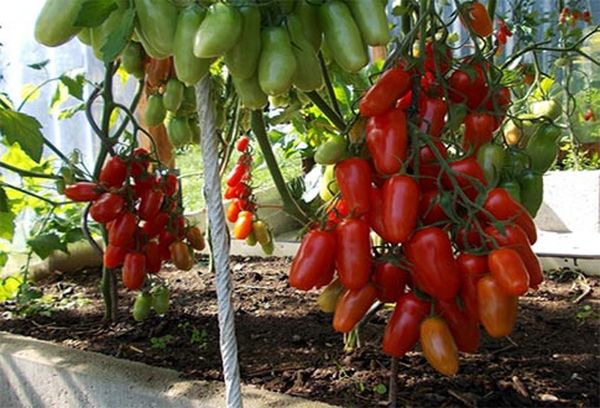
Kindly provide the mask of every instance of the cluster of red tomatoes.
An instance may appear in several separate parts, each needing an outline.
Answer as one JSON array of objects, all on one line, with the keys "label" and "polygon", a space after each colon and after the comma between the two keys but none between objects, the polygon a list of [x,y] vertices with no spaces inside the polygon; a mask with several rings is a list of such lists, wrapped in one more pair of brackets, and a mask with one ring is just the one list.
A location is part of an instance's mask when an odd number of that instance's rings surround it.
[{"label": "cluster of red tomatoes", "polygon": [[236,164],[230,172],[226,179],[227,187],[223,198],[231,200],[227,208],[226,215],[228,221],[234,223],[233,230],[234,239],[245,240],[248,245],[253,246],[258,243],[267,255],[271,255],[274,250],[274,242],[272,234],[268,225],[264,220],[259,219],[256,212],[257,208],[251,185],[251,179],[252,157],[250,146],[250,139],[245,134],[238,139],[236,146],[236,150],[241,153]]},{"label": "cluster of red tomatoes", "polygon": [[[328,286],[322,293],[319,303],[334,312],[333,328],[341,333],[351,332],[377,301],[397,304],[387,325],[383,339],[383,351],[391,356],[400,357],[413,348],[419,340],[425,356],[431,365],[443,374],[452,375],[458,371],[458,351],[476,352],[480,338],[480,324],[493,337],[507,336],[512,330],[516,321],[518,297],[544,280],[540,264],[531,248],[537,237],[535,225],[528,211],[505,190],[490,185],[474,155],[481,145],[490,141],[511,100],[507,88],[490,89],[484,76],[485,64],[466,60],[447,79],[447,99],[442,96],[434,82],[423,88],[423,77],[401,66],[386,70],[360,101],[360,114],[367,119],[365,131],[366,145],[358,155],[337,162],[333,181],[340,193],[328,207],[327,219],[310,226],[293,261],[289,277],[290,286],[303,290]],[[450,103],[466,105],[462,148],[448,148],[441,138]],[[411,84],[420,80],[419,101],[412,101]],[[450,68],[437,66],[445,74]]]},{"label": "cluster of red tomatoes", "polygon": [[192,249],[202,250],[205,245],[203,235],[197,227],[186,225],[178,195],[179,186],[177,176],[171,172],[156,174],[149,170],[151,156],[145,148],[136,148],[131,154],[123,156],[116,155],[109,158],[102,169],[97,182],[78,182],[64,187],[64,194],[71,200],[82,202],[90,202],[89,215],[97,222],[105,225],[108,233],[108,242],[104,252],[104,264],[106,268],[122,268],[123,285],[132,291],[142,288],[147,273],[159,273],[163,261],[170,260],[181,270],[190,270],[195,263]]},{"label": "cluster of red tomatoes", "polygon": [[561,11],[559,15],[559,23],[563,24],[568,23],[573,26],[580,20],[587,24],[591,24],[591,15],[590,11],[586,10],[582,11],[578,10],[572,10],[568,7],[564,7]]}]

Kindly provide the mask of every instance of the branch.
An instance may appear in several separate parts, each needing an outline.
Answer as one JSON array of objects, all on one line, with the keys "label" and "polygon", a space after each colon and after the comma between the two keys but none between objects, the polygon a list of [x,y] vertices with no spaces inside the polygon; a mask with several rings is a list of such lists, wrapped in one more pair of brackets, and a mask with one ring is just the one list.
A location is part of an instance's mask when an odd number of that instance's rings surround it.
[{"label": "branch", "polygon": [[[132,114],[136,110],[144,90],[144,81],[143,79],[138,82],[136,93],[129,107],[129,110]],[[127,116],[122,123],[115,133],[111,138],[112,139],[117,140],[127,127],[129,123],[130,118],[131,117]]]},{"label": "branch", "polygon": [[318,56],[322,73],[331,104],[332,104],[335,111],[341,118],[342,115],[335,93],[327,67],[325,61],[321,52],[319,52]]},{"label": "branch", "polygon": [[346,127],[344,120],[328,105],[316,91],[306,92],[306,95],[322,112],[339,130],[343,132]]},{"label": "branch", "polygon": [[48,179],[61,179],[62,177],[58,175],[54,174],[48,174],[36,172],[16,167],[4,162],[0,161],[0,167],[14,172],[18,174],[23,177],[43,178]]},{"label": "branch", "polygon": [[65,202],[57,202],[48,198],[32,192],[22,188],[5,182],[0,182],[0,186],[15,190],[27,195],[43,201],[55,207],[63,205],[71,204],[73,203],[69,201]]}]

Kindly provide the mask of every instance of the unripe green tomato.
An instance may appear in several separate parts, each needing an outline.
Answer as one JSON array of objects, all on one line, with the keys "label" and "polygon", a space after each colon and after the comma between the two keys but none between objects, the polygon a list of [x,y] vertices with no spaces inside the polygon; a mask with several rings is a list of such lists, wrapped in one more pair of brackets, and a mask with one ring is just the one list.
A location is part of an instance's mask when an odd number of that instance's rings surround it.
[{"label": "unripe green tomato", "polygon": [[514,180],[509,180],[501,183],[500,183],[499,187],[500,187],[508,191],[514,200],[520,203],[521,201],[521,190],[519,182]]},{"label": "unripe green tomato", "polygon": [[520,190],[521,202],[532,217],[536,216],[543,201],[543,177],[541,174],[537,174],[531,170],[526,170],[519,181],[520,185]]},{"label": "unripe green tomato", "polygon": [[349,0],[348,2],[355,21],[359,28],[362,37],[365,43],[371,46],[387,45],[390,39],[388,22],[385,11],[385,7],[380,0]]},{"label": "unripe green tomato", "polygon": [[252,76],[251,78],[245,79],[240,79],[233,76],[233,83],[242,104],[246,108],[256,110],[264,109],[268,102],[267,95],[262,90],[259,84],[257,76]]},{"label": "unripe green tomato", "polygon": [[274,253],[275,245],[274,239],[271,233],[269,238],[270,238],[268,242],[264,244],[261,244],[261,247],[263,251],[266,255],[271,255]]},{"label": "unripe green tomato", "polygon": [[255,246],[257,243],[257,239],[253,231],[247,236],[245,243],[250,246]]},{"label": "unripe green tomato", "polygon": [[197,103],[196,96],[195,87],[189,86],[184,89],[183,100],[178,111],[178,115],[190,115],[196,112],[197,108]]},{"label": "unripe green tomato", "polygon": [[177,148],[182,147],[188,144],[192,141],[192,133],[189,124],[188,119],[184,117],[172,117],[167,123],[166,129],[170,140],[174,147]]},{"label": "unripe green tomato", "polygon": [[320,63],[315,50],[310,42],[306,38],[304,34],[301,19],[296,15],[292,14],[287,17],[287,28],[293,45],[292,49],[296,59],[297,67],[293,80],[293,85],[297,88],[303,91],[312,91],[321,88],[323,84],[323,78]]},{"label": "unripe green tomato", "polygon": [[318,5],[311,0],[299,0],[294,13],[300,18],[303,31],[305,37],[312,45],[315,51],[317,51],[321,48],[322,34],[318,19]]},{"label": "unripe green tomato", "polygon": [[46,46],[53,47],[59,46],[71,40],[81,29],[81,27],[75,26],[75,22],[81,8],[83,0],[46,0],[46,1],[36,20],[34,35],[37,42]]},{"label": "unripe green tomato", "polygon": [[261,50],[261,37],[260,33],[261,23],[261,14],[257,6],[250,6],[248,7],[242,7],[239,11],[242,17],[242,32],[238,41],[230,50],[225,53],[224,60],[231,75],[243,79],[247,79],[255,75]]},{"label": "unripe green tomato", "polygon": [[147,126],[152,127],[160,125],[164,120],[166,115],[166,111],[163,102],[162,96],[157,94],[149,96],[144,114],[144,121]]},{"label": "unripe green tomato", "polygon": [[145,56],[143,48],[140,44],[132,41],[131,40],[122,53],[121,58],[121,64],[125,71],[139,79],[143,78],[145,73],[144,64],[144,56]]},{"label": "unripe green tomato", "polygon": [[184,86],[179,80],[175,78],[170,78],[167,83],[163,95],[163,105],[168,111],[175,112],[179,109],[183,101],[184,95]]},{"label": "unripe green tomato", "polygon": [[145,320],[149,315],[151,310],[152,302],[152,297],[149,293],[140,292],[136,297],[133,305],[132,314],[134,320],[139,322]]},{"label": "unripe green tomato", "polygon": [[152,289],[151,294],[152,303],[152,307],[159,316],[165,314],[169,307],[170,301],[169,291],[167,287],[163,286],[159,286]]},{"label": "unripe green tomato", "polygon": [[163,59],[169,56],[173,53],[174,40],[178,14],[179,10],[170,0],[134,0],[136,11],[137,21],[139,26],[138,35],[143,43],[147,53],[154,58]]},{"label": "unripe green tomato", "polygon": [[560,116],[561,112],[561,108],[559,104],[554,100],[544,100],[540,101],[537,101],[530,103],[529,108],[530,112],[537,118],[545,118],[551,120],[555,120]]},{"label": "unripe green tomato", "polygon": [[193,53],[193,46],[196,33],[205,15],[204,10],[199,6],[194,4],[180,12],[177,23],[174,42],[173,59],[175,71],[179,80],[189,86],[194,85],[208,73],[212,59],[207,59],[197,58]]},{"label": "unripe green tomato", "polygon": [[261,220],[258,220],[253,223],[252,228],[253,228],[253,232],[257,240],[260,244],[262,246],[266,245],[270,239],[270,235],[268,227],[265,222]]},{"label": "unripe green tomato", "polygon": [[331,165],[337,163],[343,156],[346,150],[346,139],[341,135],[335,135],[326,142],[319,146],[316,151],[314,157],[316,163],[324,165]]},{"label": "unripe green tomato", "polygon": [[117,9],[113,10],[105,21],[98,26],[91,29],[91,44],[95,57],[102,61],[106,61],[108,57],[103,50],[108,41],[110,35],[119,28],[122,23],[122,17],[124,12],[129,6],[128,0],[117,0]]},{"label": "unripe green tomato", "polygon": [[258,68],[258,81],[263,92],[268,95],[275,96],[287,92],[291,87],[297,66],[289,36],[285,28],[281,27],[268,27],[263,30],[261,38],[262,40],[262,51],[260,57]]},{"label": "unripe green tomato", "polygon": [[241,15],[235,7],[222,3],[215,3],[209,7],[206,16],[200,25],[195,37],[193,51],[195,56],[199,58],[206,58],[219,57],[223,55],[233,47],[238,41],[242,31],[242,19]]}]

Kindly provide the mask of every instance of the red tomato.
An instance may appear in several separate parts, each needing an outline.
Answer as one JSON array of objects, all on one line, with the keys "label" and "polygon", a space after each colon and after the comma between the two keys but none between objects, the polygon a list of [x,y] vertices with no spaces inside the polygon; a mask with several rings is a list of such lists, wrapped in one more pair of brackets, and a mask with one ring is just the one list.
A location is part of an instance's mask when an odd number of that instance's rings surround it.
[{"label": "red tomato", "polygon": [[423,193],[420,200],[419,209],[419,216],[423,223],[426,225],[448,221],[449,218],[440,204],[440,196],[438,190],[428,190]]},{"label": "red tomato", "polygon": [[150,238],[151,238],[157,235],[167,226],[169,219],[169,215],[164,212],[159,212],[156,216],[151,219],[146,221],[142,227],[142,231]]},{"label": "red tomato", "polygon": [[169,248],[171,244],[175,241],[176,237],[172,233],[167,230],[163,230],[160,234],[158,244],[159,242],[159,247],[161,255],[161,259],[166,260],[172,259]]},{"label": "red tomato", "polygon": [[487,37],[493,33],[493,23],[484,5],[476,1],[474,1],[469,3],[463,8],[461,18],[464,24],[480,37]]},{"label": "red tomato", "polygon": [[448,111],[448,106],[444,100],[437,98],[432,98],[424,96],[419,101],[419,123],[420,121],[419,129],[423,132],[433,137],[439,137],[445,124],[445,117]]},{"label": "red tomato", "polygon": [[408,110],[411,104],[412,98],[412,92],[410,89],[405,95],[400,98],[396,104],[396,108],[401,109],[404,111]]},{"label": "red tomato", "polygon": [[134,149],[133,156],[133,160],[131,164],[131,175],[135,178],[137,178],[148,171],[150,152],[146,149],[142,147],[137,147],[139,148]]},{"label": "red tomato", "polygon": [[145,246],[144,251],[146,258],[146,272],[148,273],[155,274],[159,272],[162,265],[162,261],[161,257],[160,250],[158,243],[154,241],[149,241]]},{"label": "red tomato", "polygon": [[[437,189],[437,180],[440,174],[441,168],[437,159],[434,153],[430,147],[426,145],[419,150],[419,162],[418,166],[419,170],[419,184],[423,192],[431,189]],[[433,142],[441,156],[445,159],[447,156],[447,150],[444,144],[441,141],[437,140]]]},{"label": "red tomato", "polygon": [[164,200],[165,194],[160,190],[147,190],[142,194],[140,203],[138,213],[141,219],[145,220],[149,220],[155,217],[159,212]]},{"label": "red tomato", "polygon": [[449,328],[445,321],[437,317],[429,317],[422,322],[420,328],[420,341],[422,352],[426,359],[432,367],[443,375],[452,376],[456,374],[458,370],[459,362],[458,350]]},{"label": "red tomato", "polygon": [[180,241],[173,241],[169,246],[170,257],[173,263],[179,270],[188,271],[192,269],[195,263],[195,261],[190,251],[190,248],[184,243]]},{"label": "red tomato", "polygon": [[477,281],[489,272],[487,265],[487,256],[482,256],[466,253],[462,253],[456,258],[456,263],[462,280],[460,292],[460,297],[463,302],[465,312],[471,321],[479,323],[477,291]]},{"label": "red tomato", "polygon": [[383,199],[381,190],[377,187],[373,186],[370,191],[370,195],[371,209],[369,213],[369,222],[372,229],[381,237],[385,240],[387,240],[385,237],[385,224],[383,218]]},{"label": "red tomato", "polygon": [[226,214],[228,222],[234,223],[237,221],[240,211],[242,211],[241,200],[236,198],[229,203],[229,204],[227,208]]},{"label": "red tomato", "polygon": [[369,192],[371,188],[371,172],[369,164],[366,160],[355,157],[341,161],[336,166],[335,171],[335,175],[342,197],[346,203],[351,214],[359,216],[368,212],[370,208],[369,196]]},{"label": "red tomato", "polygon": [[199,227],[194,226],[187,229],[186,234],[185,234],[189,245],[194,249],[200,251],[204,250],[206,244],[202,232]]},{"label": "red tomato", "polygon": [[335,203],[331,204],[329,209],[327,211],[327,216],[328,224],[327,222],[328,227],[333,228],[349,215],[349,212],[344,200],[340,199],[335,201]]},{"label": "red tomato", "polygon": [[364,316],[375,301],[377,295],[377,291],[373,285],[369,283],[362,288],[354,290],[348,290],[341,296],[337,302],[334,314],[333,325],[334,329],[339,332],[344,333],[350,332],[354,327]]},{"label": "red tomato", "polygon": [[374,116],[382,114],[391,108],[396,100],[407,92],[410,86],[410,75],[401,67],[396,67],[387,70],[381,75],[377,81],[367,92],[362,98],[359,105],[359,109],[361,116],[365,117]]},{"label": "red tomato", "polygon": [[244,151],[245,153],[248,148],[250,140],[248,136],[244,135],[242,135],[238,140],[236,144],[236,150],[243,153]]},{"label": "red tomato", "polygon": [[516,322],[518,307],[518,297],[506,294],[502,288],[492,276],[488,275],[482,278],[478,281],[477,288],[479,303],[479,315],[481,322],[489,335],[492,337],[502,337],[507,336],[511,333]]},{"label": "red tomato", "polygon": [[[483,247],[484,243],[481,234],[474,223],[470,223],[465,226],[458,227],[454,241],[455,243],[460,250],[471,249],[479,249]],[[482,226],[483,229],[486,226]]]},{"label": "red tomato", "polygon": [[465,103],[469,109],[477,109],[488,94],[488,88],[483,68],[480,64],[475,63],[471,64],[467,62],[462,66],[464,67],[453,72],[448,81],[450,100],[455,103]]},{"label": "red tomato", "polygon": [[488,265],[491,275],[507,294],[518,296],[525,294],[529,287],[529,275],[525,265],[522,260],[517,251],[509,248],[501,248],[491,251],[488,257]]},{"label": "red tomato", "polygon": [[383,220],[386,240],[395,243],[402,243],[406,241],[415,227],[418,213],[420,194],[418,183],[413,178],[403,175],[397,175],[387,179],[382,189],[383,209]]},{"label": "red tomato", "polygon": [[110,242],[105,249],[103,257],[103,263],[106,268],[111,269],[117,268],[123,264],[125,257],[129,250],[128,248],[114,245]]},{"label": "red tomato", "polygon": [[457,295],[460,288],[460,276],[453,255],[451,242],[446,232],[436,227],[427,227],[417,231],[405,245],[404,250],[408,260],[412,264],[411,275],[414,283],[425,292],[438,300],[451,300]]},{"label": "red tomato", "polygon": [[292,263],[289,278],[289,282],[290,286],[301,290],[310,290],[316,285],[322,275],[332,273],[334,269],[336,242],[336,238],[335,233],[316,229],[310,231],[305,235]]},{"label": "red tomato", "polygon": [[225,199],[242,198],[243,198],[247,197],[250,193],[250,189],[247,185],[243,183],[240,183],[233,187],[227,187],[224,196]]},{"label": "red tomato", "polygon": [[425,46],[425,57],[424,66],[425,70],[434,73],[438,70],[442,75],[446,74],[450,67],[452,60],[452,54],[450,48],[441,42],[437,42],[428,41]]},{"label": "red tomato", "polygon": [[383,175],[389,175],[397,173],[401,168],[403,162],[406,158],[408,144],[406,115],[401,109],[391,109],[381,114],[370,117],[366,126],[366,140],[368,148],[373,160],[376,170]]},{"label": "red tomato", "polygon": [[482,145],[489,142],[493,139],[493,133],[497,128],[496,118],[492,114],[477,112],[469,112],[464,119],[464,130],[463,147],[466,151],[475,156]]},{"label": "red tomato", "polygon": [[514,200],[510,194],[504,188],[494,188],[489,191],[486,199],[482,207],[489,212],[494,217],[498,220],[504,221],[513,220],[515,224],[519,226],[528,236],[530,244],[533,245],[537,240],[537,232],[535,224],[528,211],[521,204]]},{"label": "red tomato", "polygon": [[[486,102],[485,108],[489,111],[494,114],[495,117],[503,117],[505,114],[507,109],[511,103],[511,96],[510,91],[507,87],[503,86],[498,88]],[[500,120],[495,123],[499,124]]]},{"label": "red tomato", "polygon": [[408,278],[408,272],[404,269],[386,261],[376,262],[372,278],[372,282],[375,286],[377,290],[377,298],[382,302],[387,303],[396,302],[404,293]]},{"label": "red tomato", "polygon": [[502,247],[510,247],[518,252],[528,271],[530,281],[529,284],[531,288],[537,288],[544,278],[540,262],[531,248],[527,235],[518,225],[505,225],[503,234],[494,227],[490,226],[485,229],[485,233],[495,240],[496,244]]},{"label": "red tomato", "polygon": [[383,339],[383,352],[394,357],[402,357],[415,346],[419,338],[420,328],[420,324],[430,311],[431,306],[430,303],[417,297],[414,293],[406,293],[399,298],[396,303],[395,309],[386,326]]},{"label": "red tomato", "polygon": [[104,224],[115,219],[123,210],[125,206],[125,200],[119,195],[111,193],[104,193],[95,201],[91,204],[89,214],[97,222]]},{"label": "red tomato", "polygon": [[171,229],[174,235],[180,239],[181,239],[185,236],[186,228],[186,221],[184,216],[180,214],[172,218]]},{"label": "red tomato", "polygon": [[79,182],[65,186],[63,192],[66,197],[73,201],[79,202],[92,201],[98,199],[102,193],[103,190],[96,183],[88,182]]},{"label": "red tomato", "polygon": [[124,286],[130,290],[137,290],[141,288],[144,282],[146,271],[146,258],[144,254],[137,252],[129,252],[125,257],[122,269],[122,278]]},{"label": "red tomato", "polygon": [[345,219],[337,226],[335,231],[336,239],[335,262],[336,268],[338,272],[340,280],[347,289],[354,290],[363,288],[369,281],[371,265],[371,250],[368,224],[364,221],[359,219]]},{"label": "red tomato", "polygon": [[179,182],[177,177],[176,174],[172,173],[167,173],[163,178],[162,177],[164,193],[168,196],[173,196],[178,192],[179,188]]},{"label": "red tomato", "polygon": [[127,174],[127,166],[125,162],[118,156],[113,156],[106,162],[99,175],[99,182],[103,185],[109,188],[114,188],[121,187],[126,178]]},{"label": "red tomato", "polygon": [[[454,173],[458,185],[465,194],[470,200],[474,200],[482,189],[483,190],[487,184],[487,181],[480,165],[474,157],[467,157],[450,163],[450,166]],[[451,190],[455,188],[450,178],[447,174],[444,174],[442,178],[443,185],[446,189]]]},{"label": "red tomato", "polygon": [[245,164],[237,162],[227,177],[227,184],[229,187],[233,187],[237,185],[246,177],[248,170],[248,166]]},{"label": "red tomato", "polygon": [[125,246],[130,244],[133,242],[137,228],[137,219],[135,215],[127,211],[119,215],[111,224],[112,224],[109,230],[108,238],[108,242],[113,245],[120,246]]},{"label": "red tomato", "polygon": [[233,235],[235,239],[246,239],[252,231],[252,224],[253,214],[248,211],[241,211],[238,216],[238,218],[234,224]]},{"label": "red tomato", "polygon": [[439,301],[436,305],[436,312],[445,320],[448,325],[459,351],[470,353],[474,353],[478,350],[480,339],[480,333],[478,321],[470,319],[468,314],[464,311],[460,309],[455,301]]}]

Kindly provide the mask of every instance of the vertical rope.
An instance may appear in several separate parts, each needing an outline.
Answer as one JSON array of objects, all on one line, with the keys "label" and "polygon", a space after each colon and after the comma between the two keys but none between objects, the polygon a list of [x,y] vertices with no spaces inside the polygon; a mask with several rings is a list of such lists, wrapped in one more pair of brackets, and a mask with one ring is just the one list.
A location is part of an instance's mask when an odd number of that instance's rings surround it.
[{"label": "vertical rope", "polygon": [[216,273],[216,286],[218,305],[218,317],[220,333],[220,347],[226,392],[226,399],[227,407],[232,408],[242,407],[239,365],[234,320],[234,311],[231,300],[232,294],[232,282],[230,273],[229,258],[230,243],[222,204],[218,160],[218,147],[213,106],[210,89],[210,80],[207,74],[196,87],[199,118],[202,128],[201,146],[204,169],[204,192],[209,224],[209,240]]}]

